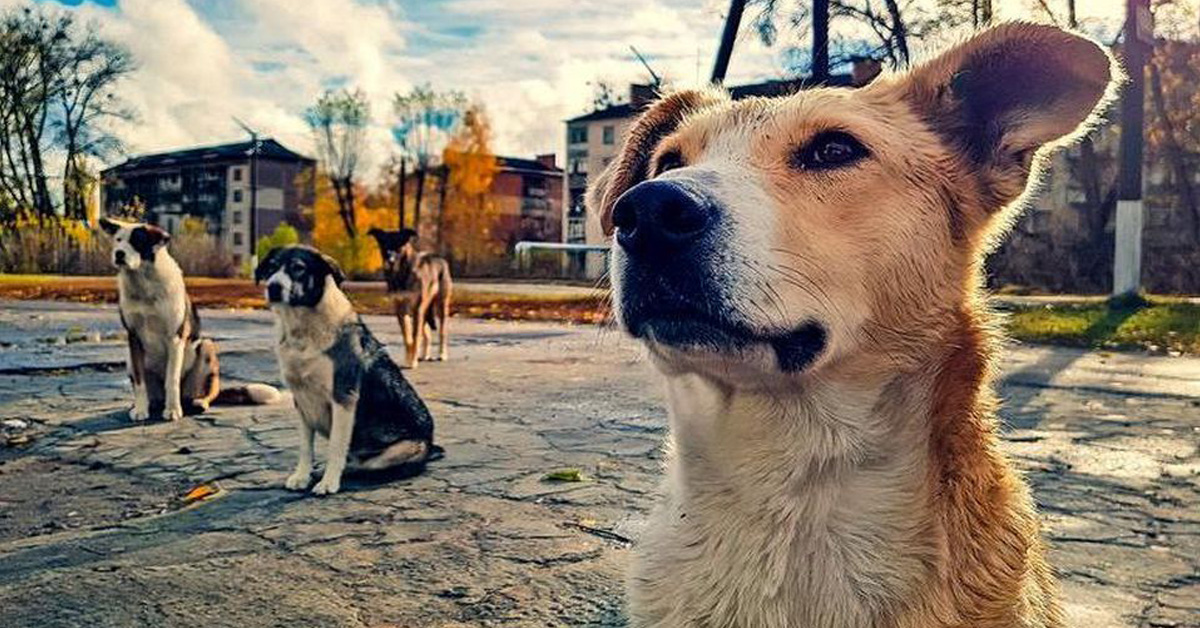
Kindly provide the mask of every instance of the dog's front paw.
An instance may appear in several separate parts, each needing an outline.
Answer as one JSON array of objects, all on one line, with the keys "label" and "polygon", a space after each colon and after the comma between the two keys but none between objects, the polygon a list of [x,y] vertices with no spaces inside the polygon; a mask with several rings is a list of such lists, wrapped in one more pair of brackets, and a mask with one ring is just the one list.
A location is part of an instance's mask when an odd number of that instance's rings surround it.
[{"label": "dog's front paw", "polygon": [[337,493],[340,489],[340,478],[332,477],[326,475],[312,488],[311,492],[315,495],[329,495]]},{"label": "dog's front paw", "polygon": [[294,491],[303,491],[308,488],[311,479],[310,475],[311,471],[302,469],[294,472],[286,479],[284,485],[286,489]]},{"label": "dog's front paw", "polygon": [[138,404],[136,402],[129,412],[129,417],[132,422],[143,422],[148,420],[150,416],[148,408],[143,404]]},{"label": "dog's front paw", "polygon": [[448,361],[448,351],[443,351],[439,353],[438,360],[443,362]]},{"label": "dog's front paw", "polygon": [[184,415],[182,408],[179,404],[172,405],[174,406],[169,405],[163,409],[163,419],[166,421],[177,421],[182,419]]}]

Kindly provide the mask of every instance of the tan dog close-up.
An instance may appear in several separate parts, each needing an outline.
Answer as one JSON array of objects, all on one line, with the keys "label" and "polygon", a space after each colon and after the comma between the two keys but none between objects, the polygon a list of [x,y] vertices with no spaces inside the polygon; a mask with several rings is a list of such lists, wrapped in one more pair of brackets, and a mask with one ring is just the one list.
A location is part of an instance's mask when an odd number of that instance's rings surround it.
[{"label": "tan dog close-up", "polygon": [[629,586],[630,619],[635,626],[792,627],[1052,627],[1064,624],[1029,487],[998,449],[992,377],[999,339],[981,287],[982,258],[1005,231],[1047,162],[1048,151],[1082,135],[1112,99],[1121,74],[1106,51],[1089,39],[1049,26],[1013,23],[989,29],[907,73],[879,79],[862,89],[812,89],[785,98],[733,101],[722,91],[682,91],[665,96],[634,123],[620,156],[592,183],[588,202],[614,236],[611,272],[616,317],[623,328],[644,343],[667,384],[670,432],[664,492],[637,545]]}]

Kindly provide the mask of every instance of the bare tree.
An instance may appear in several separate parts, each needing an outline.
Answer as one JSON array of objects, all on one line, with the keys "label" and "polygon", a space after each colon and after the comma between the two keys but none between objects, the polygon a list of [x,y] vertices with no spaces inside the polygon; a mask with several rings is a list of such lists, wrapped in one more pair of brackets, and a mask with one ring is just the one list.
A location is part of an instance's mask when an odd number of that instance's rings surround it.
[{"label": "bare tree", "polygon": [[[111,118],[128,118],[133,114],[121,105],[113,90],[116,83],[135,68],[127,50],[100,37],[93,26],[79,26],[70,13],[39,7],[27,7],[0,13],[0,219],[9,222],[21,211],[32,210],[41,218],[51,216],[55,209],[48,180],[60,171],[66,217],[84,218],[87,210],[84,192],[93,180],[88,170],[88,157],[101,156],[119,146],[116,139],[103,126]],[[53,168],[47,160],[62,155],[62,171]]]},{"label": "bare tree", "polygon": [[306,113],[306,120],[313,132],[318,155],[335,192],[341,220],[348,236],[352,238],[357,235],[356,216],[355,181],[359,163],[364,153],[366,128],[370,120],[369,104],[362,90],[352,90],[327,90]]},{"label": "bare tree", "polygon": [[443,147],[460,122],[468,103],[462,92],[452,91],[442,93],[434,91],[429,85],[415,86],[408,94],[396,94],[393,101],[396,123],[392,133],[405,156],[411,160],[416,181],[413,227],[419,234],[421,227],[421,213],[424,197],[426,177],[431,170],[439,171],[443,179],[449,175],[442,169],[437,168]]},{"label": "bare tree", "polygon": [[63,194],[64,214],[70,218],[86,219],[86,200],[82,183],[92,178],[86,169],[86,157],[103,157],[119,150],[120,144],[117,139],[100,128],[101,122],[111,119],[129,120],[133,115],[116,94],[115,87],[119,80],[133,71],[134,64],[128,50],[101,38],[90,27],[73,48],[64,65],[58,104],[60,111],[54,125],[58,129],[59,143],[65,152],[65,164],[63,172]]}]

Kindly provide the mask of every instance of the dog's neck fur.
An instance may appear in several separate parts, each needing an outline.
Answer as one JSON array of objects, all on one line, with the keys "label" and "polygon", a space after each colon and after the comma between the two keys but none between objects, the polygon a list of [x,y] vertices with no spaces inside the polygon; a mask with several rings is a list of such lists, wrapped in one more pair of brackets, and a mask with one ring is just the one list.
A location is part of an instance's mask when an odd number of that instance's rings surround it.
[{"label": "dog's neck fur", "polygon": [[164,247],[156,251],[152,261],[143,260],[137,269],[118,268],[118,282],[121,298],[129,300],[154,302],[168,294],[179,293],[186,295],[182,271],[178,264]]},{"label": "dog's neck fur", "polygon": [[327,276],[322,297],[314,307],[282,305],[272,306],[278,315],[277,319],[281,346],[300,346],[324,349],[333,343],[342,324],[352,321],[357,317],[351,303],[332,278]]},{"label": "dog's neck fur", "polygon": [[[964,600],[923,598],[930,578],[963,578],[962,566],[954,564],[954,552],[969,552],[972,540],[956,535],[955,522],[965,518],[953,487],[980,482],[1004,494],[982,512],[997,521],[971,523],[986,543],[991,526],[1007,526],[1010,518],[1005,470],[997,464],[987,380],[990,344],[979,323],[964,313],[943,332],[946,355],[932,356],[921,367],[884,369],[865,377],[861,368],[851,375],[815,375],[791,391],[732,390],[697,374],[667,375],[672,437],[667,481],[669,517],[681,523],[676,532],[705,539],[719,570],[746,570],[746,574],[722,573],[720,587],[735,587],[730,595],[748,608],[770,609],[773,600],[791,600],[795,608],[781,609],[800,626],[875,625],[879,616],[897,617],[916,605],[953,618]],[[729,530],[728,512],[738,512],[738,530]],[[748,557],[770,557],[771,564],[744,560]]]}]

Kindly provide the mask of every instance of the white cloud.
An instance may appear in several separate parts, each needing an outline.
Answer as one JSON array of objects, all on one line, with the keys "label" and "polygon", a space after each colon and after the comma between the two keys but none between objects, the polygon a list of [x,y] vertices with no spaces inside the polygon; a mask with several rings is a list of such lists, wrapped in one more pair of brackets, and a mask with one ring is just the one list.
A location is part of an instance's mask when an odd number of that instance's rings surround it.
[{"label": "white cloud", "polygon": [[[710,71],[727,2],[723,0],[387,0],[119,0],[118,10],[87,3],[73,10],[131,49],[141,67],[122,92],[140,112],[140,122],[119,129],[131,151],[142,152],[232,140],[243,136],[232,119],[235,115],[301,152],[313,153],[302,111],[328,86],[362,87],[370,101],[375,123],[369,135],[373,163],[378,164],[393,148],[389,132],[392,94],[429,81],[437,89],[459,89],[484,102],[492,118],[497,153],[528,156],[536,152],[563,152],[564,119],[587,111],[594,81],[602,78],[621,88],[648,75],[628,50],[635,45],[657,71],[678,86],[702,83]],[[751,8],[735,50],[728,84],[779,76],[785,72],[777,51],[764,48],[750,30]],[[1010,16],[1019,0],[1004,0],[998,12]],[[22,4],[30,0],[0,0],[0,6]]]}]

